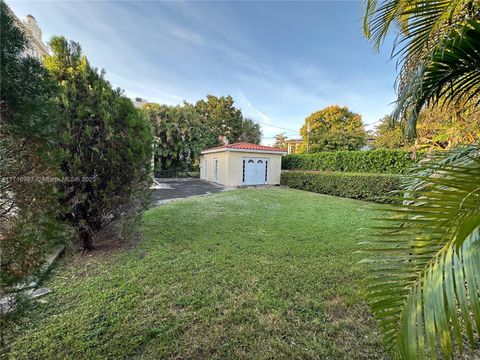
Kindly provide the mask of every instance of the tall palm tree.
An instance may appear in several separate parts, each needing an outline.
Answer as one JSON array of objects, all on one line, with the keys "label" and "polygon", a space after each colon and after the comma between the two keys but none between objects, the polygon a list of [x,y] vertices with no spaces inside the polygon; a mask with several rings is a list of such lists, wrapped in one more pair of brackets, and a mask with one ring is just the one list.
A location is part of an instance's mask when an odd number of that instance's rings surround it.
[{"label": "tall palm tree", "polygon": [[260,125],[253,120],[249,118],[244,118],[242,124],[241,133],[238,139],[239,141],[248,142],[256,144],[257,144],[261,143],[262,133]]},{"label": "tall palm tree", "polygon": [[274,142],[274,147],[279,148],[286,148],[287,146],[286,142],[288,139],[285,133],[283,132],[274,136],[275,144]]},{"label": "tall palm tree", "polygon": [[[422,164],[406,185],[401,205],[383,210],[391,213],[374,231],[373,240],[367,242],[369,251],[379,253],[372,259],[366,260],[372,265],[367,288],[373,311],[379,320],[388,347],[396,359],[436,358],[440,354],[449,359],[466,348],[472,352],[479,348],[480,322],[480,146],[474,145],[439,155]],[[379,48],[389,31],[394,30],[397,35],[392,54],[398,59],[399,75],[397,83],[398,98],[393,116],[405,122],[408,136],[414,137],[418,113],[427,104],[447,104],[462,101],[465,107],[478,107],[480,100],[480,1],[474,0],[365,0],[364,33]]]}]

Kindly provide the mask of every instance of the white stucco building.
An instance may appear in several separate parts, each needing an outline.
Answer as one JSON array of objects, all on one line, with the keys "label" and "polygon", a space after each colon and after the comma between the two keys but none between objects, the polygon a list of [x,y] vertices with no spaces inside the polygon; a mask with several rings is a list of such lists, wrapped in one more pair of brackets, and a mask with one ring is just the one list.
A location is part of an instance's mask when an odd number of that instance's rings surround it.
[{"label": "white stucco building", "polygon": [[31,15],[27,15],[23,21],[24,28],[27,30],[26,32],[29,39],[30,47],[28,55],[41,59],[41,55],[49,55],[49,51],[42,39],[42,32],[40,28],[37,23],[36,19]]},{"label": "white stucco building", "polygon": [[230,187],[254,185],[276,185],[280,184],[281,165],[281,157],[286,154],[286,150],[256,144],[246,143],[235,143],[233,144],[227,144],[202,151],[200,159],[200,178],[209,181],[221,184]]}]

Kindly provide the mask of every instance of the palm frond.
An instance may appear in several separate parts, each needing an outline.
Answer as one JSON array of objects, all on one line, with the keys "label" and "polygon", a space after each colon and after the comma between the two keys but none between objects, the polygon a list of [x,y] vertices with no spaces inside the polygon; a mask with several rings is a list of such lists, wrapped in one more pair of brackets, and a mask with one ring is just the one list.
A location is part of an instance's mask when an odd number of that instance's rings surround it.
[{"label": "palm frond", "polygon": [[480,21],[471,20],[459,30],[450,33],[446,40],[440,43],[425,66],[420,68],[418,74],[410,79],[407,85],[399,95],[399,99],[394,114],[397,118],[404,114],[408,116],[407,134],[412,138],[415,134],[415,127],[419,112],[426,103],[430,102],[435,104],[441,99],[445,105],[462,100],[464,106],[475,106],[479,104],[480,100]]},{"label": "palm frond", "polygon": [[387,345],[395,356],[402,359],[433,358],[440,352],[447,358],[451,358],[456,351],[461,351],[466,347],[476,348],[480,327],[480,145],[467,148],[450,152],[445,156],[423,164],[406,191],[404,205],[396,207],[384,209],[389,215],[380,226],[373,230],[373,239],[368,244],[368,253],[377,252],[378,257],[368,260],[370,265],[368,295],[373,310],[383,328]]},{"label": "palm frond", "polygon": [[[476,0],[390,0],[386,1],[364,0],[364,33],[378,49],[389,32],[393,30],[397,35],[392,51],[392,58],[397,58],[397,65],[400,69],[396,84],[398,95],[397,107],[394,116],[409,115],[409,123],[407,127],[407,134],[410,138],[415,137],[415,124],[421,107],[433,96],[432,91],[436,91],[435,96],[440,98],[443,92],[460,96],[476,97],[476,93],[470,94],[470,88],[478,83],[478,70],[466,73],[467,68],[466,64],[457,63],[457,67],[444,68],[455,64],[455,56],[460,56],[472,65],[474,58],[479,55],[471,47],[477,46],[473,30],[467,32],[465,27],[468,22],[480,21],[480,2]],[[445,75],[448,70],[451,79],[454,75],[463,82],[454,88],[449,83],[449,87],[435,88],[442,81],[447,82]]]},{"label": "palm frond", "polygon": [[474,0],[392,0],[386,1],[364,0],[363,33],[371,40],[376,48],[380,46],[390,31],[397,32],[398,37],[392,54],[407,54],[412,57],[417,57],[432,48],[445,34],[445,29],[451,29],[479,9]]}]

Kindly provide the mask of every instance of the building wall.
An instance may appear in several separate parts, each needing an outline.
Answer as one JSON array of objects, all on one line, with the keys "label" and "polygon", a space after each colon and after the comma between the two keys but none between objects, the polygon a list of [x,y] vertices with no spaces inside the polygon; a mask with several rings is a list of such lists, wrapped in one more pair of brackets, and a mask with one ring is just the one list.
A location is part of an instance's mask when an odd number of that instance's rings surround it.
[{"label": "building wall", "polygon": [[[229,168],[228,163],[229,161],[228,152],[220,152],[214,153],[201,155],[200,160],[200,178],[209,181],[217,183],[224,185],[228,185],[228,170]],[[214,179],[214,159],[218,159],[218,179]],[[205,172],[205,160],[207,163]]]},{"label": "building wall", "polygon": [[297,154],[299,151],[300,145],[304,144],[303,143],[303,141],[294,140],[292,141],[287,141],[287,150],[288,154]]},{"label": "building wall", "polygon": [[263,158],[268,160],[267,175],[267,184],[271,185],[275,185],[280,184],[281,162],[281,155],[262,153],[240,152],[229,152],[230,159],[229,164],[229,186],[243,186],[243,158]]},{"label": "building wall", "polygon": [[42,39],[42,32],[40,28],[37,23],[36,19],[32,15],[27,15],[23,21],[23,26],[26,30],[26,33],[29,39],[29,43],[30,47],[27,51],[27,55],[34,57],[40,60],[43,55],[47,56],[49,53],[47,46],[44,43]]},{"label": "building wall", "polygon": [[[205,180],[219,183],[226,186],[243,186],[243,158],[263,158],[268,160],[267,177],[267,183],[270,185],[276,185],[280,184],[281,164],[282,155],[278,154],[242,152],[231,151],[227,152],[221,152],[201,155],[200,162],[200,178]],[[214,180],[214,174],[213,167],[215,158],[219,158],[219,176],[218,180]],[[207,171],[205,174],[204,163],[205,159],[207,162]]]},{"label": "building wall", "polygon": [[49,55],[49,51],[42,39],[42,32],[36,21],[36,19],[32,16],[28,14],[22,22],[9,8],[7,10],[12,17],[18,28],[22,30],[26,34],[28,41],[28,47],[24,50],[24,55],[36,58],[41,61],[42,55]]}]

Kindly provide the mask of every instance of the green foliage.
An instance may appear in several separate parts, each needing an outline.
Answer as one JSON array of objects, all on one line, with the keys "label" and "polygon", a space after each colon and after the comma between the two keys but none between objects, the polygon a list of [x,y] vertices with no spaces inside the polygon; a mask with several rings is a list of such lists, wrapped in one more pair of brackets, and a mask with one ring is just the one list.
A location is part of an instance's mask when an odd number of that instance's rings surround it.
[{"label": "green foliage", "polygon": [[387,346],[397,358],[415,359],[429,357],[433,359],[440,350],[446,358],[452,358],[453,353],[464,350],[468,340],[472,349],[477,348],[480,331],[480,277],[480,195],[478,186],[480,182],[480,145],[453,151],[424,163],[405,191],[403,206],[383,209],[391,214],[387,221],[375,228],[372,241],[367,242],[369,253],[378,253],[379,257],[370,259],[371,269],[369,276],[368,294],[372,307],[383,328]]},{"label": "green foliage", "polygon": [[233,98],[230,96],[223,96],[219,97],[211,95],[207,95],[207,99],[197,101],[194,106],[185,102],[186,107],[193,107],[199,118],[199,120],[208,131],[204,134],[207,138],[206,147],[214,147],[222,144],[222,138],[226,138],[229,143],[233,143],[243,141],[259,143],[261,139],[261,133],[260,126],[250,119],[244,118],[240,109],[235,107]]},{"label": "green foliage", "polygon": [[[461,148],[424,164],[405,193],[405,202],[392,210],[392,216],[386,219],[388,225],[376,227],[374,240],[370,244],[369,252],[380,252],[380,257],[369,261],[373,263],[370,275],[369,295],[373,310],[381,322],[387,345],[397,359],[436,358],[439,352],[446,358],[453,358],[464,349],[467,338],[471,347],[478,350],[480,327],[480,254],[480,198],[478,185],[480,181],[480,149],[478,145],[465,149]],[[379,46],[393,25],[397,28],[397,38],[392,54],[400,56],[399,95],[394,116],[406,118],[408,136],[415,137],[419,114],[426,104],[454,105],[460,114],[466,109],[478,111],[480,58],[478,52],[480,45],[480,2],[469,0],[437,1],[416,0],[386,1],[367,0],[364,27],[366,35]]]},{"label": "green foliage", "polygon": [[38,60],[24,55],[28,43],[25,35],[16,25],[7,5],[1,0],[0,5],[0,127],[0,264],[0,297],[7,288],[24,279],[35,271],[43,263],[45,254],[57,243],[65,241],[66,237],[63,228],[56,219],[59,213],[56,188],[53,180],[58,176],[57,168],[59,159],[55,144],[58,123],[57,110],[52,99],[59,93],[55,83]]},{"label": "green foliage", "polygon": [[260,124],[256,123],[251,119],[247,118],[244,118],[242,124],[241,133],[238,139],[238,141],[242,142],[246,142],[255,144],[259,144],[261,142],[262,134]]},{"label": "green foliage", "polygon": [[120,216],[132,201],[137,201],[140,195],[145,193],[150,174],[152,139],[150,125],[142,113],[135,108],[130,100],[123,95],[119,89],[113,89],[102,73],[91,67],[86,58],[82,55],[80,45],[74,42],[68,42],[64,37],[53,37],[50,42],[53,55],[45,58],[45,64],[61,87],[61,94],[58,99],[60,111],[60,130],[58,136],[58,146],[63,151],[61,169],[68,181],[62,183],[62,203],[65,207],[64,217],[77,231],[87,251],[93,248],[92,237],[107,222]]},{"label": "green foliage", "polygon": [[381,119],[379,124],[376,126],[375,131],[374,138],[372,146],[376,149],[397,149],[402,148],[406,146],[406,142],[402,127],[400,121],[397,120],[388,115]]},{"label": "green foliage", "polygon": [[398,191],[401,187],[401,176],[394,174],[377,174],[357,173],[323,172],[293,171],[289,171],[281,173],[281,184],[296,189],[335,196],[382,203],[391,203],[396,202],[393,192]]},{"label": "green foliage", "polygon": [[478,6],[476,18],[469,21],[461,28],[457,30],[452,30],[434,51],[425,66],[417,76],[411,80],[410,86],[402,92],[399,108],[399,112],[408,104],[412,104],[413,109],[410,123],[411,129],[424,105],[430,101],[436,103],[441,100],[449,103],[462,101],[463,107],[478,106],[480,102],[480,55],[477,51],[480,47],[480,11],[480,6]]},{"label": "green foliage", "polygon": [[260,143],[262,134],[259,124],[255,123],[252,119],[244,118],[240,110],[234,107],[234,101],[230,96],[224,97],[217,97],[209,95],[206,100],[200,100],[194,105],[185,102],[183,106],[172,106],[153,104],[147,104],[143,108],[153,127],[155,138],[155,172],[172,171],[177,169],[190,170],[197,168],[200,152],[205,149],[223,144],[222,139],[226,138],[229,142],[241,142]]},{"label": "green foliage", "polygon": [[461,102],[464,107],[477,106],[480,90],[478,78],[480,63],[478,52],[480,28],[480,5],[479,1],[465,0],[441,1],[415,0],[385,1],[365,0],[364,33],[379,48],[389,31],[393,29],[398,37],[392,52],[393,56],[398,58],[400,69],[398,85],[398,100],[394,114],[396,118],[408,119],[407,134],[412,138],[416,136],[416,124],[420,111],[426,103],[442,101],[446,98],[454,102]]},{"label": "green foliage", "polygon": [[193,106],[201,121],[206,127],[210,129],[208,136],[207,147],[213,147],[221,144],[220,138],[225,137],[230,143],[237,142],[242,134],[242,127],[243,117],[240,109],[237,109],[234,105],[234,99],[230,96],[225,96],[217,97],[212,95],[208,95],[206,100],[200,100],[195,103],[195,105],[185,104],[188,106]]},{"label": "green foliage", "polygon": [[152,125],[155,141],[154,153],[155,157],[155,170],[158,171],[179,168],[188,168],[194,166],[194,160],[198,159],[201,151],[205,148],[208,141],[207,130],[205,126],[200,120],[195,110],[190,107],[182,106],[173,106],[153,104],[147,104],[143,108]]},{"label": "green foliage", "polygon": [[477,109],[465,108],[457,104],[446,105],[446,101],[439,106],[429,106],[421,110],[417,127],[417,135],[415,145],[407,141],[404,134],[402,122],[390,116],[385,116],[376,128],[373,143],[373,148],[389,148],[436,149],[452,149],[458,146],[474,144],[480,140],[480,114]]},{"label": "green foliage", "polygon": [[[305,170],[328,171],[353,172],[374,173],[384,173],[407,174],[417,161],[413,159],[411,153],[404,150],[382,149],[377,150],[324,152],[313,154],[293,154],[287,155],[282,158],[282,169],[287,170]],[[424,155],[417,154],[417,159]]]},{"label": "green foliage", "polygon": [[278,148],[285,149],[287,148],[287,144],[286,142],[288,139],[285,133],[283,132],[274,136],[275,143],[274,143],[273,147]]},{"label": "green foliage", "polygon": [[8,294],[9,304],[15,310],[4,313],[4,303],[0,310],[0,358],[7,358],[9,349],[7,338],[15,334],[22,314],[23,297],[17,294],[15,285],[28,282],[37,276],[46,256],[55,246],[67,241],[69,237],[65,227],[57,219],[59,213],[57,188],[54,180],[58,175],[58,153],[54,145],[58,123],[57,110],[52,99],[58,92],[55,82],[37,59],[24,55],[28,45],[27,37],[18,27],[10,10],[4,1],[0,1],[0,176],[0,299]]},{"label": "green foliage", "polygon": [[[334,105],[318,111],[314,112],[305,119],[305,123],[299,131],[303,139],[308,140],[308,152],[312,153],[324,151],[347,150],[359,150],[366,142],[366,133],[360,115],[352,112],[346,107],[342,107]],[[307,152],[307,143],[303,148],[303,152]]]}]

